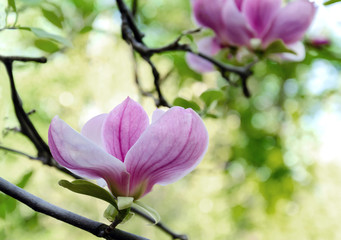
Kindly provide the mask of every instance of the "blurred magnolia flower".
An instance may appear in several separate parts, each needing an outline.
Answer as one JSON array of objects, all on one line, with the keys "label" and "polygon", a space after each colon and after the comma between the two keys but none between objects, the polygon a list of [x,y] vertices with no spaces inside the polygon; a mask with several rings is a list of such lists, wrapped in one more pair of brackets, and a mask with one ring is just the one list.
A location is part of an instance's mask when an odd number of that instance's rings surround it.
[{"label": "blurred magnolia flower", "polygon": [[104,179],[109,189],[114,196],[133,197],[137,199],[151,191],[154,184],[168,184],[178,180],[193,170],[201,160],[207,148],[208,142],[208,133],[201,118],[191,109],[184,109],[180,107],[172,107],[168,111],[154,110],[151,125],[145,111],[140,105],[128,97],[127,99],[113,109],[110,113],[98,115],[87,122],[79,133],[74,130],[62,120],[56,116],[52,121],[49,130],[48,139],[51,152],[57,162],[71,171],[83,177],[93,179]]},{"label": "blurred magnolia flower", "polygon": [[[206,38],[198,42],[198,50],[206,54],[213,55],[217,53],[220,49],[231,46],[239,47],[245,46],[251,49],[255,47],[253,43],[258,42],[257,47],[264,50],[272,43],[277,40],[282,40],[286,47],[296,52],[296,59],[292,55],[291,60],[301,60],[305,57],[305,52],[303,44],[300,41],[311,23],[316,11],[315,4],[307,0],[297,0],[289,3],[282,8],[282,0],[192,0],[192,4],[194,17],[198,24],[204,27],[212,29],[216,35],[212,38]],[[205,72],[213,69],[213,66],[206,61],[189,53],[186,59],[192,68],[200,72]],[[207,64],[211,65],[210,68]]]}]

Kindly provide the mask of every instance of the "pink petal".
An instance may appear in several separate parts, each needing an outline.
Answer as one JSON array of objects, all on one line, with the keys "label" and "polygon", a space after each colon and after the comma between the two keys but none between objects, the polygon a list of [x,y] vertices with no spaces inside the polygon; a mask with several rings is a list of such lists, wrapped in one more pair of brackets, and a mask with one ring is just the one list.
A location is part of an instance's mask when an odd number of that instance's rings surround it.
[{"label": "pink petal", "polygon": [[316,10],[315,4],[306,0],[298,0],[290,3],[288,5],[280,10],[274,20],[268,32],[263,39],[263,43],[266,45],[278,39],[282,39],[286,44],[290,44],[301,40],[304,34],[311,23],[315,14]]},{"label": "pink petal", "polygon": [[239,11],[240,10],[241,11],[243,3],[244,2],[246,1],[244,0],[234,0],[236,5]]},{"label": "pink petal", "polygon": [[[190,53],[189,53],[187,54],[186,55],[186,60],[190,68],[194,70],[195,71],[203,73],[205,72],[209,72],[214,70],[214,68],[213,64],[206,60],[200,57]],[[216,39],[217,38],[207,37],[202,39],[197,42],[198,47],[198,51],[205,54],[209,56],[213,56],[219,52],[221,48]]]},{"label": "pink petal", "polygon": [[223,25],[221,25],[218,32],[219,40],[223,43],[236,46],[249,45],[250,39],[254,36],[248,25],[245,16],[241,13],[237,7],[235,0],[227,0],[223,7],[222,11]]},{"label": "pink petal", "polygon": [[247,20],[249,24],[255,32],[256,33],[256,37],[261,38],[265,32],[269,29],[270,26],[272,21],[281,7],[281,0],[245,0],[244,2],[242,11],[246,17]]},{"label": "pink petal", "polygon": [[212,29],[216,31],[218,29],[219,29],[222,24],[221,13],[221,6],[227,1],[225,0],[193,0],[192,3],[194,16],[197,22],[201,25]]},{"label": "pink petal", "polygon": [[48,136],[50,150],[54,158],[58,163],[76,173],[84,177],[97,179],[102,177],[107,183],[109,188],[115,196],[127,196],[129,184],[129,175],[126,170],[124,163],[107,153],[102,149],[91,141],[74,130],[62,120],[55,116],[51,123]]},{"label": "pink petal", "polygon": [[148,116],[140,104],[139,104],[128,97],[128,98],[110,112],[104,123],[103,128],[102,136],[103,136],[104,145],[108,153],[109,153],[123,162],[128,151],[133,146],[140,136],[145,130],[149,124]]},{"label": "pink petal", "polygon": [[89,139],[95,143],[99,146],[103,147],[102,134],[102,130],[103,124],[108,114],[101,114],[99,115],[94,117],[87,122],[83,127],[81,131],[81,134]]},{"label": "pink petal", "polygon": [[158,120],[150,125],[140,138],[127,154],[125,163],[128,171],[131,175],[130,184],[130,195],[138,198],[149,192],[155,183],[163,184],[167,184],[175,181],[192,171],[201,160],[207,148],[208,142],[208,134],[203,122],[199,116],[191,109],[184,109],[180,107],[172,107]]},{"label": "pink petal", "polygon": [[152,123],[156,122],[156,121],[166,112],[160,109],[155,109],[157,110],[154,110],[152,117]]}]

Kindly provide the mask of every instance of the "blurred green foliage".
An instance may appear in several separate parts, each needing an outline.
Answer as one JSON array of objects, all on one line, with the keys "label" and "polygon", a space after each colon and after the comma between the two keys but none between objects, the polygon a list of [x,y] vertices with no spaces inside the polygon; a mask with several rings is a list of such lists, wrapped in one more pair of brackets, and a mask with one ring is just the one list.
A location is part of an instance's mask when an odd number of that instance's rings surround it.
[{"label": "blurred green foliage", "polygon": [[[164,78],[162,85],[167,100],[175,105],[192,108],[204,118],[210,133],[210,146],[203,162],[195,172],[179,182],[164,188],[157,188],[143,200],[158,210],[164,222],[176,231],[186,233],[193,239],[339,239],[341,233],[333,223],[335,219],[333,211],[340,213],[339,196],[330,194],[338,188],[329,188],[339,177],[340,167],[332,165],[328,167],[318,162],[317,150],[319,145],[315,130],[309,127],[316,114],[325,110],[327,104],[340,103],[340,49],[335,45],[315,47],[306,40],[307,58],[301,63],[277,62],[265,58],[253,67],[254,74],[247,82],[253,97],[244,98],[240,86],[240,80],[233,73],[229,76],[233,84],[228,83],[217,73],[200,75],[187,67],[184,53],[170,53],[152,57]],[[128,95],[141,101],[150,114],[154,108],[153,101],[140,96],[134,86],[132,56],[129,48],[120,37],[120,16],[113,1],[99,0],[16,0],[3,4],[0,15],[7,15],[0,28],[0,53],[4,55],[49,55],[49,63],[39,66],[31,64],[15,64],[16,82],[26,110],[37,109],[31,118],[45,140],[50,119],[57,114],[72,126],[79,128],[84,122],[95,114],[108,111]],[[56,183],[65,176],[39,164],[6,152],[1,152],[1,175],[47,200],[97,220],[106,221],[101,217],[106,205],[90,198],[76,196],[63,190]],[[64,237],[72,238],[93,239],[90,235],[35,213],[3,194],[0,197],[0,239],[60,239]],[[161,46],[172,41],[184,31],[195,28],[190,12],[190,1],[176,0],[170,1],[140,0],[136,18],[139,26],[146,35],[145,40],[149,46]],[[5,129],[16,127],[17,123],[10,104],[9,87],[3,66],[1,69],[1,87],[0,96],[3,103],[1,111],[1,126],[5,133],[1,139],[1,144],[35,155],[35,151],[28,141],[17,133]],[[122,227],[127,230],[154,239],[166,239],[165,234],[136,217]],[[318,77],[313,74],[320,65],[327,66],[336,83],[327,88],[310,82]],[[138,57],[138,71],[143,89],[153,90],[153,82],[150,68]],[[182,40],[195,48],[194,40],[212,33],[204,31]],[[236,59],[225,59],[227,63],[240,64]],[[221,59],[235,50],[220,54]],[[126,1],[130,7],[133,1]],[[5,29],[15,27],[15,31]],[[325,221],[330,224],[319,224]]]}]

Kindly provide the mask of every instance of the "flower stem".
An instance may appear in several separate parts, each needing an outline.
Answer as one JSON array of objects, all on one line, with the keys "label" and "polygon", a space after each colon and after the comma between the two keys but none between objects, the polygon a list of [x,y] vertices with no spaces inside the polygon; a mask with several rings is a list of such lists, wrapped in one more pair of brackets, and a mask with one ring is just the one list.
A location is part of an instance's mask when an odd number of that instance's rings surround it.
[{"label": "flower stem", "polygon": [[120,209],[118,214],[115,218],[115,219],[109,226],[106,230],[106,231],[110,231],[109,232],[116,228],[117,226],[118,225],[123,222],[124,219],[126,218],[130,211],[130,208],[126,208],[126,209],[121,210]]}]

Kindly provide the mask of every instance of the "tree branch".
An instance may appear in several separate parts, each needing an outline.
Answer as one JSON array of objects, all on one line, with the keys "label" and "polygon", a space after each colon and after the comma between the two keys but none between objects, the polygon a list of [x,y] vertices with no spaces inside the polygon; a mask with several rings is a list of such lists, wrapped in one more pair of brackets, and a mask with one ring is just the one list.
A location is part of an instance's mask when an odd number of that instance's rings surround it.
[{"label": "tree branch", "polygon": [[116,0],[119,10],[121,14],[122,23],[121,27],[123,39],[130,45],[131,45],[136,52],[149,64],[152,70],[154,78],[154,84],[157,91],[158,97],[158,101],[155,102],[157,106],[169,106],[162,93],[160,87],[160,75],[155,65],[151,60],[151,57],[155,54],[160,54],[172,51],[179,51],[191,53],[208,61],[214,65],[219,71],[224,79],[230,83],[227,73],[234,73],[240,76],[242,85],[243,92],[246,97],[250,97],[250,93],[247,86],[247,81],[248,77],[252,75],[251,67],[254,65],[253,63],[243,67],[235,66],[227,64],[220,62],[209,56],[200,52],[196,52],[192,50],[188,44],[181,44],[180,41],[184,35],[192,34],[199,30],[189,31],[182,34],[174,41],[167,45],[159,48],[150,48],[143,42],[143,38],[144,34],[139,30],[133,16],[137,13],[132,13],[124,2],[124,0]]},{"label": "tree branch", "polygon": [[87,218],[66,210],[49,203],[38,197],[20,188],[0,177],[0,191],[12,197],[28,206],[34,210],[34,211],[39,212],[54,218],[78,228],[93,234],[98,237],[107,239],[108,240],[147,240],[147,239],[133,234],[116,229],[112,229],[108,230],[109,226],[104,224]]},{"label": "tree branch", "polygon": [[2,61],[6,68],[10,83],[12,100],[14,107],[15,113],[19,122],[20,126],[20,132],[28,138],[34,145],[38,152],[38,156],[45,160],[47,165],[52,165],[53,161],[50,153],[49,152],[49,147],[40,136],[24,110],[22,106],[22,102],[16,89],[13,74],[13,61],[21,61],[25,62],[29,61],[42,62],[40,63],[46,62],[46,58],[32,58],[12,56],[10,57],[0,56],[0,61]]},{"label": "tree branch", "polygon": [[132,3],[132,8],[131,6],[132,10],[132,14],[135,19],[138,9],[138,0],[133,0]]},{"label": "tree branch", "polygon": [[23,108],[23,104],[18,93],[16,89],[13,73],[13,61],[27,62],[31,61],[41,63],[46,63],[47,59],[44,57],[40,57],[36,58],[20,56],[4,56],[0,55],[0,61],[5,65],[9,79],[10,83],[11,91],[11,96],[16,116],[19,122],[20,126],[19,132],[26,136],[34,145],[38,153],[38,157],[29,156],[29,155],[16,150],[3,147],[1,149],[13,152],[19,154],[24,155],[30,159],[39,160],[44,164],[55,168],[67,174],[72,176],[77,179],[81,178],[80,177],[61,166],[54,160],[51,154],[48,146],[45,142],[41,137],[38,132],[29,118],[30,113],[26,113]]}]

